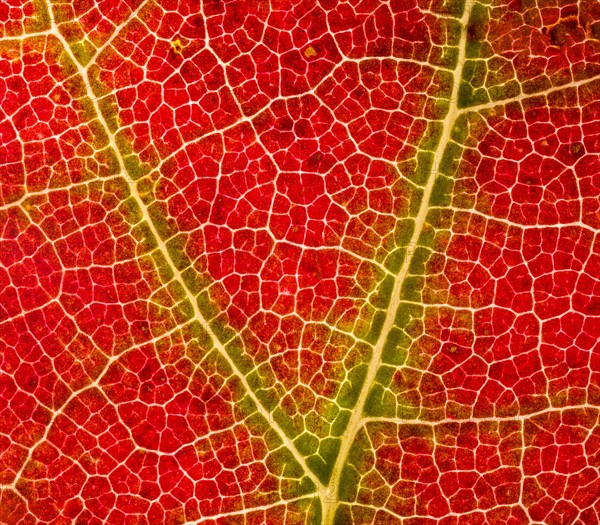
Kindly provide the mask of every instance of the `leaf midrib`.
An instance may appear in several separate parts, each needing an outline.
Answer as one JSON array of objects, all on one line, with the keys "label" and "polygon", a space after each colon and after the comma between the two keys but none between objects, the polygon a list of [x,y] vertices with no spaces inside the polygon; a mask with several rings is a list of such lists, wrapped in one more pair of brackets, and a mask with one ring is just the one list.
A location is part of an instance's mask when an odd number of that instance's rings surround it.
[{"label": "leaf midrib", "polygon": [[[378,338],[374,346],[366,377],[361,389],[357,402],[341,442],[340,450],[332,471],[330,486],[334,487],[338,495],[342,472],[347,461],[350,450],[357,434],[364,422],[364,410],[367,399],[375,380],[381,361],[384,345],[394,325],[397,310],[401,301],[401,292],[414,254],[407,253],[395,280],[390,303]],[[458,90],[462,74],[463,65],[466,57],[467,28],[471,7],[470,2],[465,2],[465,8],[460,21],[461,33],[458,48],[457,66],[453,73],[454,77],[448,112],[443,122],[442,134],[434,154],[432,168],[425,186],[419,210],[415,220],[415,227],[412,237],[407,246],[416,245],[426,222],[430,199],[437,175],[435,167],[440,165],[446,146],[450,139],[452,130],[459,115],[458,100]],[[328,503],[323,502],[323,516],[322,525],[333,525],[338,501]]]},{"label": "leaf midrib", "polygon": [[[305,475],[309,477],[321,494],[324,489],[323,485],[308,466],[305,460],[282,429],[263,406],[254,392],[249,386],[246,376],[239,370],[222,343],[210,329],[209,323],[200,310],[196,298],[188,287],[177,266],[172,259],[168,250],[148,212],[147,208],[139,194],[136,183],[130,184],[131,196],[139,208],[149,228],[157,243],[158,249],[172,270],[175,278],[184,291],[187,299],[193,307],[195,317],[204,327],[207,332],[211,342],[228,364],[254,403],[258,411],[275,431],[303,469]],[[114,151],[118,161],[121,174],[126,175],[125,163],[114,137],[99,106],[98,100],[92,91],[87,71],[74,56],[67,41],[60,32],[55,22],[51,6],[47,4],[51,20],[51,28],[49,32],[59,40],[65,52],[77,70],[84,82],[86,93],[92,104],[102,127],[108,138],[110,146]]]}]

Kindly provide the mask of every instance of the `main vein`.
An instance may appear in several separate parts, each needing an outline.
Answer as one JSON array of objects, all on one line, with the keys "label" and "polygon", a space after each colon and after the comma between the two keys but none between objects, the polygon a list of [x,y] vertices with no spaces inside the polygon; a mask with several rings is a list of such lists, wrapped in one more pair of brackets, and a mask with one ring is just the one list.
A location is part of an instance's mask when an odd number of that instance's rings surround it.
[{"label": "main vein", "polygon": [[[300,465],[305,473],[313,482],[321,493],[325,489],[308,466],[304,458],[297,450],[293,443],[264,407],[251,388],[245,375],[239,370],[221,342],[209,328],[208,334],[214,346],[230,366],[233,372],[243,385],[246,391],[256,406],[258,411],[269,423]],[[199,308],[197,300],[187,285],[176,265],[171,258],[164,242],[159,234],[137,189],[137,184],[130,184],[132,197],[138,206],[158,245],[159,250],[173,272],[175,280],[180,284],[184,291],[187,299],[193,307],[195,318],[205,327],[209,326],[208,321],[203,315]],[[117,146],[115,138],[108,125],[100,109],[97,99],[92,91],[87,71],[76,59],[71,50],[68,43],[58,29],[55,23],[53,14],[50,6],[48,6],[51,19],[51,28],[50,33],[60,41],[67,55],[78,70],[79,74],[83,80],[86,88],[86,93],[94,108],[100,122],[118,159],[120,171],[124,176],[127,172],[122,156]]]},{"label": "main vein", "polygon": [[[396,312],[399,307],[402,287],[408,272],[412,256],[407,254],[395,280],[390,304],[379,336],[374,346],[366,377],[361,389],[358,400],[341,443],[339,454],[332,472],[330,486],[338,491],[344,465],[347,463],[348,455],[357,433],[363,424],[363,415],[365,404],[380,365],[384,345],[390,332],[394,326]],[[471,9],[470,2],[465,2],[465,10],[460,21],[461,31],[457,66],[454,71],[454,77],[448,113],[444,119],[442,133],[434,155],[433,167],[439,166],[456,120],[459,114],[459,109],[457,103],[459,85],[466,54],[467,32],[467,25]],[[432,169],[425,186],[420,206],[415,222],[415,228],[409,245],[416,245],[426,220],[429,207],[429,202],[436,177],[436,171]],[[323,525],[332,525],[337,507],[337,501],[323,502]]]}]

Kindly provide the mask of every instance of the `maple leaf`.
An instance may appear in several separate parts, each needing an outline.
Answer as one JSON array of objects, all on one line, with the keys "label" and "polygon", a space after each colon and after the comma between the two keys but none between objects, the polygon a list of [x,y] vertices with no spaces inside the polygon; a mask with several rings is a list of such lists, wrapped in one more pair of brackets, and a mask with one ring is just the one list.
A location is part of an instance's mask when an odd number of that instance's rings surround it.
[{"label": "maple leaf", "polygon": [[26,0],[0,1],[0,522],[4,524],[364,524],[435,525],[560,523],[594,525],[600,522],[600,4],[594,0],[196,0]]}]

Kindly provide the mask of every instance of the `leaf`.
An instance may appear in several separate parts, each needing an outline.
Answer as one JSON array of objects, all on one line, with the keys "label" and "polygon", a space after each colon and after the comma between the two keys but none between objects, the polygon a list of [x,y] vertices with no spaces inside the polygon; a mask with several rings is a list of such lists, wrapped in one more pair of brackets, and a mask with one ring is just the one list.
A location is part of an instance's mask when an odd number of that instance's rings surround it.
[{"label": "leaf", "polygon": [[33,1],[0,5],[0,243],[0,523],[154,524],[225,523],[347,524],[598,523],[599,484],[600,196],[600,13],[598,3],[530,0],[364,1],[160,0],[77,2]]}]

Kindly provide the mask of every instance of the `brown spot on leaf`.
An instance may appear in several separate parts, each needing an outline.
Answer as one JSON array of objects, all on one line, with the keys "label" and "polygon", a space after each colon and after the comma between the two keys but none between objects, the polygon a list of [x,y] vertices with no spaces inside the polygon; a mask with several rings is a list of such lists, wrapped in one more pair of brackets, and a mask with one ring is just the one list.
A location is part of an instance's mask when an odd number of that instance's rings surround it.
[{"label": "brown spot on leaf", "polygon": [[470,23],[467,28],[467,35],[469,41],[480,41],[485,39],[487,30],[487,25],[477,22],[473,23]]},{"label": "brown spot on leaf", "polygon": [[584,155],[585,152],[584,147],[582,143],[576,142],[578,143],[573,143],[570,145],[571,153],[573,157],[578,158]]},{"label": "brown spot on leaf", "polygon": [[565,28],[562,24],[558,24],[550,30],[550,40],[553,46],[562,46],[566,43],[567,39],[567,33]]},{"label": "brown spot on leaf", "polygon": [[549,37],[552,46],[561,47],[568,43],[570,37],[574,37],[579,26],[577,21],[574,17],[566,19],[563,19],[549,29]]}]

